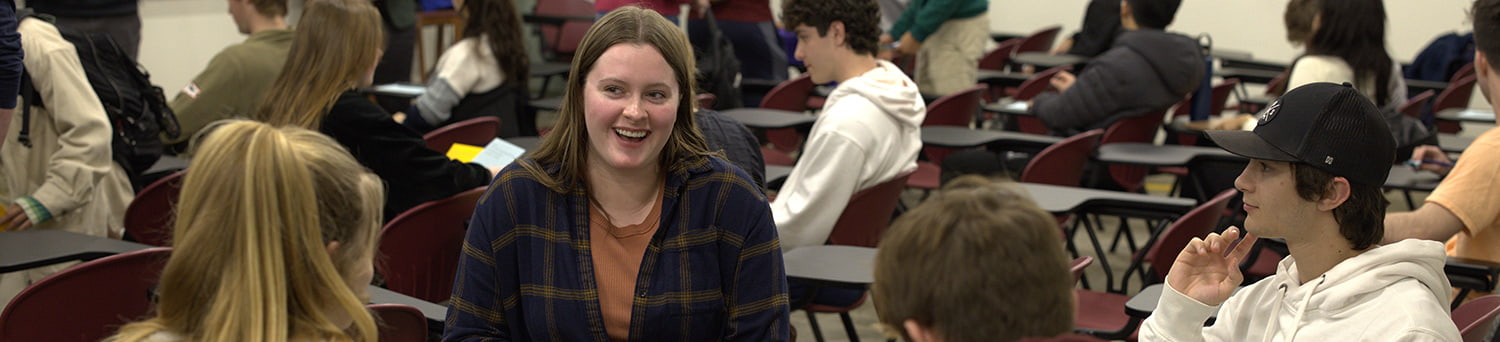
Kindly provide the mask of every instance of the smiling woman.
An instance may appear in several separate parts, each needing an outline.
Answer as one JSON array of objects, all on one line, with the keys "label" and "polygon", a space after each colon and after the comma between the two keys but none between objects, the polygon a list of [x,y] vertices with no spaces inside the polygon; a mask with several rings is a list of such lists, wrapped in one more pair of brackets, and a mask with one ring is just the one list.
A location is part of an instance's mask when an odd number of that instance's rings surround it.
[{"label": "smiling woman", "polygon": [[788,307],[785,276],[777,234],[765,197],[744,172],[709,152],[692,116],[693,62],[686,36],[657,13],[633,6],[612,11],[593,25],[580,43],[557,126],[536,150],[500,172],[491,190],[477,207],[468,233],[451,301],[449,327],[443,339],[498,338],[510,340],[664,340],[779,341],[788,339]]}]

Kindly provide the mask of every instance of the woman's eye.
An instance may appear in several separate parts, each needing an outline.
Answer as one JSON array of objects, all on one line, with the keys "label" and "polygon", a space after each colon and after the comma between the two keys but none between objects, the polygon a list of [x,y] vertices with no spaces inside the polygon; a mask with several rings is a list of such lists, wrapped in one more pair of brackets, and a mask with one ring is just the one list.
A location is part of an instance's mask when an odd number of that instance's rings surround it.
[{"label": "woman's eye", "polygon": [[668,96],[665,92],[657,91],[653,91],[648,93],[648,94],[652,99],[663,100],[668,98]]},{"label": "woman's eye", "polygon": [[618,94],[623,92],[623,88],[616,86],[606,86],[605,88],[604,86],[604,91],[611,94]]}]

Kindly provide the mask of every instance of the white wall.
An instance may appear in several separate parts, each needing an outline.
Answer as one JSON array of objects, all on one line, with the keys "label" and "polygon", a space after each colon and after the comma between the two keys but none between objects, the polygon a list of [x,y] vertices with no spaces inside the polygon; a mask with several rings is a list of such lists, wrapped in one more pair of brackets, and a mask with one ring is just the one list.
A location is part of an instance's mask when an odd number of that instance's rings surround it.
[{"label": "white wall", "polygon": [[227,2],[223,0],[144,0],[139,3],[142,19],[142,38],[139,60],[151,74],[153,82],[163,87],[170,99],[200,71],[217,52],[230,45],[244,40],[246,36],[239,34],[228,12]]}]

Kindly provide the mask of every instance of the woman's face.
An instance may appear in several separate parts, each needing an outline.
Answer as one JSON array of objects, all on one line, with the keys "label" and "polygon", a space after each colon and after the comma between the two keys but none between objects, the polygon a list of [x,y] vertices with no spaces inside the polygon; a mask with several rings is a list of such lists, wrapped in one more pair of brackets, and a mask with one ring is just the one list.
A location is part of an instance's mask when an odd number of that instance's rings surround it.
[{"label": "woman's face", "polygon": [[610,47],[600,56],[586,77],[583,92],[585,123],[589,141],[589,167],[602,167],[622,171],[656,167],[664,146],[671,135],[676,119],[681,92],[671,67],[655,47],[643,44],[622,43]]}]

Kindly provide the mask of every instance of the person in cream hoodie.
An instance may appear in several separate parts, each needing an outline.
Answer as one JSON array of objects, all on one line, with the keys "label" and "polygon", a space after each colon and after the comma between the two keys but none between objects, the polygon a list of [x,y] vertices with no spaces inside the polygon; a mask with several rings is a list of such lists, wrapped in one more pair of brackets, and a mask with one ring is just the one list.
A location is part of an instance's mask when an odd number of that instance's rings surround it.
[{"label": "person in cream hoodie", "polygon": [[[1377,107],[1348,84],[1314,83],[1293,89],[1263,112],[1254,131],[1208,131],[1209,137],[1228,151],[1252,159],[1234,184],[1244,194],[1245,228],[1250,231],[1241,242],[1238,227],[1191,241],[1174,262],[1156,310],[1140,330],[1140,341],[1459,341],[1459,334],[1446,307],[1451,288],[1443,272],[1444,258],[1442,243],[1424,240],[1405,240],[1385,245],[1376,245],[1383,236],[1384,209],[1388,204],[1380,189],[1395,157],[1395,145]],[[1291,254],[1279,264],[1276,274],[1235,292],[1243,278],[1237,266],[1251,248],[1257,235],[1284,239]],[[1217,321],[1210,327],[1202,324],[1217,311]]]},{"label": "person in cream hoodie", "polygon": [[783,250],[790,251],[799,247],[824,244],[849,200],[857,192],[889,180],[916,167],[916,156],[922,145],[919,126],[925,118],[926,108],[915,83],[893,64],[875,58],[879,29],[878,5],[872,0],[788,0],[783,5],[782,20],[786,27],[793,28],[799,40],[795,57],[803,61],[813,82],[818,84],[837,82],[838,86],[829,96],[805,144],[797,166],[788,177],[771,206]]}]

